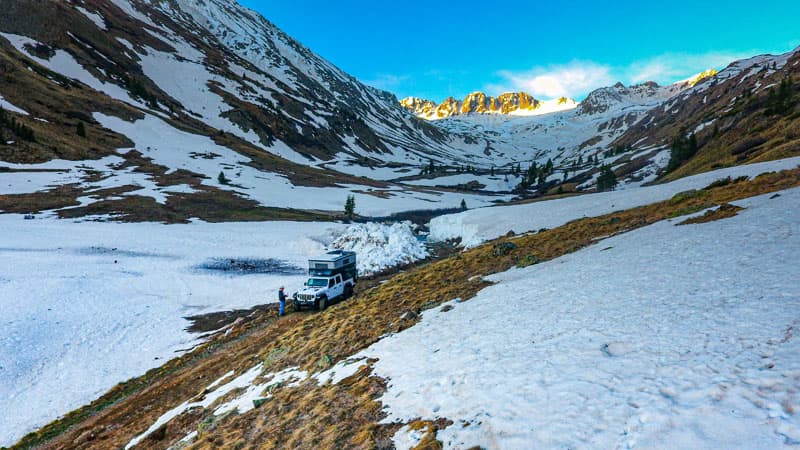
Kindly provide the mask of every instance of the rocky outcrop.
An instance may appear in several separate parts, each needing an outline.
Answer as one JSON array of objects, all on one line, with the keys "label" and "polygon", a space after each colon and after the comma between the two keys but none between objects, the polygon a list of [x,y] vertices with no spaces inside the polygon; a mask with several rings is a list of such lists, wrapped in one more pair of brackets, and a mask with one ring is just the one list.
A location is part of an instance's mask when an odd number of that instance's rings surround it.
[{"label": "rocky outcrop", "polygon": [[[524,92],[507,92],[496,97],[487,95],[483,92],[477,91],[468,95],[462,100],[457,100],[453,97],[449,97],[439,104],[429,100],[412,97],[406,98],[400,101],[401,105],[419,117],[427,119],[439,119],[466,114],[481,113],[510,114],[535,111],[542,106],[543,102]],[[559,99],[560,105],[565,105],[571,100],[565,98]]]}]

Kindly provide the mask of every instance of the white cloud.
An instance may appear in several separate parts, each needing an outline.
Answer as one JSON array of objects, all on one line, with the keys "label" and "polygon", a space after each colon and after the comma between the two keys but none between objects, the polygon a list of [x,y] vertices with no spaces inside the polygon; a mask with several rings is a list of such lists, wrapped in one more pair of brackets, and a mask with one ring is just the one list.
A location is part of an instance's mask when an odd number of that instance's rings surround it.
[{"label": "white cloud", "polygon": [[736,60],[749,57],[758,53],[754,51],[737,53],[713,52],[702,54],[667,53],[644,60],[634,62],[624,69],[624,78],[630,83],[639,83],[647,81],[655,81],[661,83],[668,83],[687,78],[704,70],[712,68],[719,69]]},{"label": "white cloud", "polygon": [[486,91],[495,95],[507,91],[525,91],[539,98],[555,98],[563,96],[580,99],[595,89],[611,85],[618,81],[628,85],[650,81],[665,84],[688,78],[704,70],[712,68],[723,68],[733,61],[758,54],[755,50],[750,52],[712,52],[701,54],[668,53],[647,59],[637,61],[625,66],[613,66],[590,61],[574,61],[567,64],[536,67],[526,71],[501,71],[497,74],[503,81],[485,86]]},{"label": "white cloud", "polygon": [[555,98],[564,96],[571,97],[585,94],[594,88],[614,83],[610,67],[592,62],[574,61],[565,65],[554,65],[536,68],[523,72],[502,71],[498,73],[501,77],[505,79],[505,83],[491,86],[495,89],[505,86],[507,91],[520,90],[530,93],[535,97]]},{"label": "white cloud", "polygon": [[364,80],[363,83],[382,90],[393,91],[411,78],[407,75],[402,75],[382,74],[371,80]]}]

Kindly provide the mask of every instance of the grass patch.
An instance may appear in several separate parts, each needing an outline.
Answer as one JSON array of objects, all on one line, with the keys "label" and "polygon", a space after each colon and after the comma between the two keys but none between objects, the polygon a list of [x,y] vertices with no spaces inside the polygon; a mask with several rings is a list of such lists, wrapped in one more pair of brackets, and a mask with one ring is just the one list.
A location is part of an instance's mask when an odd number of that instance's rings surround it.
[{"label": "grass patch", "polygon": [[716,208],[707,212],[701,216],[689,218],[679,223],[678,225],[682,225],[704,223],[723,219],[736,216],[740,210],[745,208],[725,203]]}]

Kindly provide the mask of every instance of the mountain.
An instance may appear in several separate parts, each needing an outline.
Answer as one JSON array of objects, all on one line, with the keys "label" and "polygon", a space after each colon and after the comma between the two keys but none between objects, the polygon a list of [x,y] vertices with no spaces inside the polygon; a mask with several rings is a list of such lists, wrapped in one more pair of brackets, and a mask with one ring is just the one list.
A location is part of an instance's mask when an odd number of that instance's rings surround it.
[{"label": "mountain", "polygon": [[688,82],[689,87],[657,107],[652,108],[623,135],[613,145],[641,147],[670,146],[677,138],[695,135],[697,150],[694,155],[666,178],[671,179],[716,168],[793,156],[800,152],[800,115],[796,112],[800,97],[800,47],[780,55],[762,55],[734,62],[719,72],[695,84]]},{"label": "mountain", "polygon": [[507,92],[496,97],[488,96],[484,92],[477,91],[468,95],[462,100],[457,100],[453,97],[449,97],[439,104],[432,101],[415,97],[408,97],[401,100],[400,104],[418,117],[428,120],[433,120],[475,113],[498,114],[516,116],[525,116],[543,114],[573,108],[577,104],[574,100],[563,97],[552,101],[541,101],[524,92]]},{"label": "mountain", "polygon": [[577,114],[591,115],[614,110],[621,111],[631,105],[651,107],[663,102],[690,86],[688,83],[678,83],[662,87],[653,81],[627,87],[620,82],[612,86],[598,89],[590,93],[577,107]]},{"label": "mountain", "polygon": [[[0,155],[5,170],[38,172],[28,186],[6,185],[0,209],[7,212],[55,211],[62,217],[113,216],[123,220],[187,221],[196,216],[208,220],[310,219],[336,216],[348,195],[355,195],[360,214],[378,216],[406,210],[457,207],[464,198],[472,206],[488,205],[523,195],[537,195],[568,181],[567,189],[590,189],[600,165],[616,163],[620,177],[634,183],[653,181],[666,166],[665,149],[683,126],[696,128],[712,119],[703,117],[705,91],[735,90],[734,82],[755,83],[745,72],[709,72],[669,86],[646,83],[628,87],[618,84],[592,92],[580,105],[569,99],[543,101],[523,92],[491,96],[476,91],[462,100],[450,98],[439,104],[423,99],[397,100],[392,94],[368,87],[303,46],[255,12],[224,0],[101,0],[81,2],[44,1],[33,11],[24,0],[9,0],[3,4],[8,12],[0,17],[0,103],[5,108]],[[537,189],[512,192],[522,180],[512,169],[552,161],[555,172]],[[684,174],[721,164],[713,153],[675,173]],[[738,131],[717,143],[728,146],[743,135]],[[786,138],[786,133],[774,131],[766,139]],[[736,164],[742,154],[727,158],[723,164]],[[715,106],[716,114],[726,114],[723,103]],[[666,111],[678,111],[679,121]],[[776,131],[777,124],[762,124]],[[492,176],[496,168],[505,176]]]},{"label": "mountain", "polygon": [[[223,204],[237,203],[251,207],[338,211],[347,194],[356,193],[367,214],[386,214],[421,200],[447,207],[457,206],[462,196],[415,191],[377,181],[401,176],[429,159],[451,163],[487,158],[468,143],[469,137],[449,134],[407,113],[392,94],[362,84],[287,35],[257,13],[225,0],[161,0],[43,1],[34,10],[23,0],[8,0],[0,22],[0,65],[3,69],[0,92],[9,115],[37,138],[24,139],[9,126],[1,130],[13,143],[0,146],[0,159],[7,164],[45,164],[49,161],[65,161],[56,167],[75,174],[70,192],[53,204],[30,198],[29,211],[78,206],[64,215],[117,213],[134,221],[143,202],[159,213],[150,218],[187,220],[194,211],[177,211],[190,203],[204,203],[215,197]],[[20,197],[0,209],[22,210]],[[123,184],[133,167],[140,176],[134,183]],[[222,210],[215,221],[231,215]],[[266,217],[279,212],[261,210]],[[107,178],[102,186],[92,179]]]}]

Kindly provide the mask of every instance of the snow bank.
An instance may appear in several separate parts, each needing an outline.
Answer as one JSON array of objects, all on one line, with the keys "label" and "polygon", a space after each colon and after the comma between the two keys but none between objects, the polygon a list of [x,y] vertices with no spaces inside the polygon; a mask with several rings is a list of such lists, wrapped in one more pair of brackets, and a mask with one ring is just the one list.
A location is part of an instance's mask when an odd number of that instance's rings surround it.
[{"label": "snow bank", "polygon": [[355,224],[348,227],[343,234],[333,241],[331,248],[353,251],[357,252],[357,265],[360,276],[365,276],[381,272],[390,268],[411,263],[425,258],[429,255],[423,243],[418,240],[412,231],[410,222],[404,222],[387,225],[371,222],[363,224]]},{"label": "snow bank", "polygon": [[[381,340],[355,357],[378,358],[373,373],[388,380],[388,390],[380,400],[387,406],[387,423],[446,418],[455,422],[437,434],[447,449],[472,447],[514,449],[543,448],[729,448],[754,449],[794,447],[799,437],[800,346],[794,341],[800,316],[800,286],[797,282],[800,211],[800,188],[737,202],[746,208],[736,217],[704,224],[675,226],[681,219],[666,221],[605,240],[602,244],[541,264],[492,276],[496,283],[465,303],[452,303],[452,311],[428,310],[419,325]],[[415,441],[398,432],[395,444],[404,449]]]},{"label": "snow bank", "polygon": [[585,195],[569,198],[518,205],[481,208],[434,218],[430,224],[430,241],[442,241],[460,238],[464,246],[468,248],[503,235],[512,230],[519,233],[537,230],[543,228],[553,228],[579,218],[598,216],[616,211],[628,209],[665,200],[682,191],[702,188],[714,181],[725,177],[754,176],[761,173],[794,168],[800,164],[800,157],[786,159],[723,169],[680,179],[670,183],[646,187]]}]

